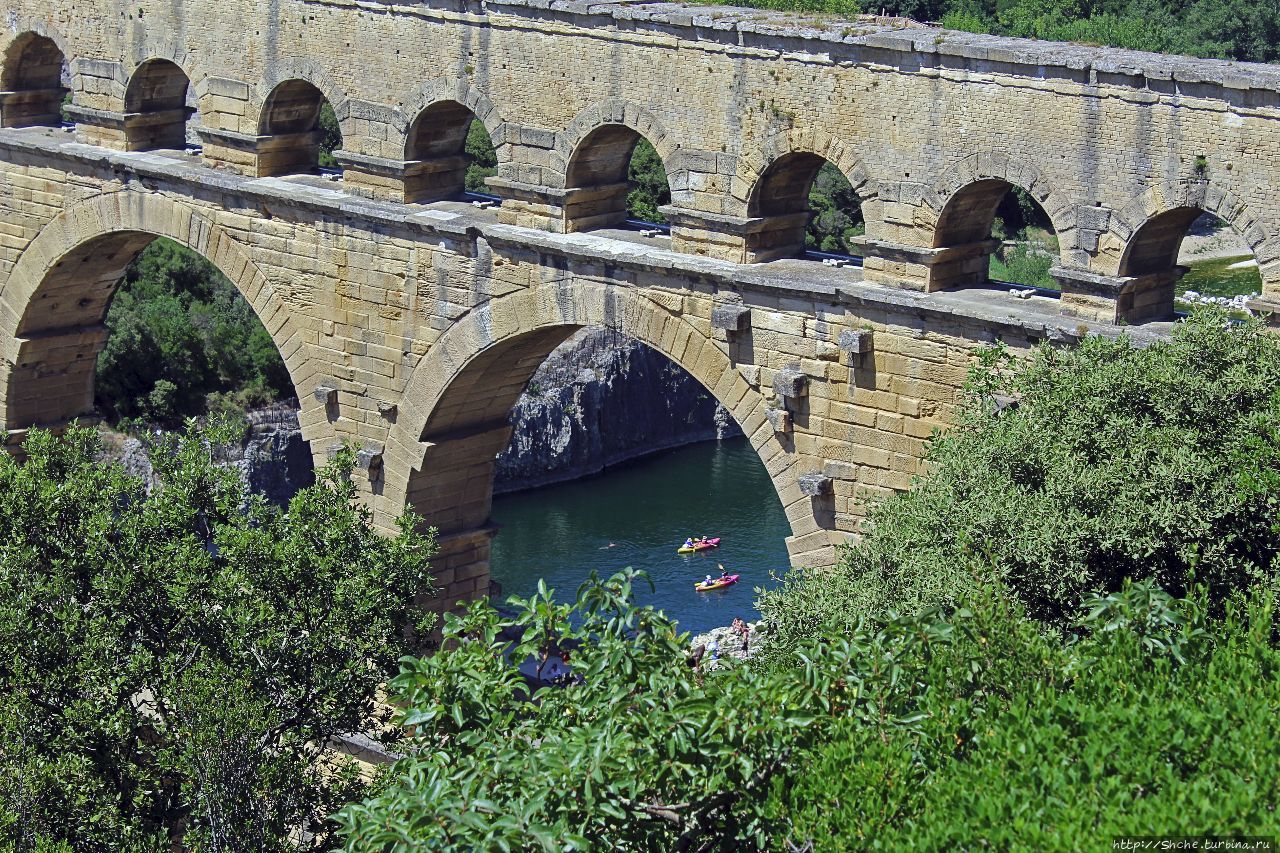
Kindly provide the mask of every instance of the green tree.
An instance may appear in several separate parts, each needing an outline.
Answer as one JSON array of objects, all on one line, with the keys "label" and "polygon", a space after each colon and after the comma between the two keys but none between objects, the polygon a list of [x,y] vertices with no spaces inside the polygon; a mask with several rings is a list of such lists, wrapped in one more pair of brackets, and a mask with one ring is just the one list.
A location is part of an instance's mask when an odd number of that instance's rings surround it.
[{"label": "green tree", "polygon": [[[593,575],[572,605],[558,603],[544,587],[528,600],[512,599],[516,617],[506,620],[486,603],[475,603],[463,615],[446,617],[443,650],[430,658],[407,658],[389,687],[415,736],[398,748],[407,756],[396,764],[380,793],[340,814],[349,848],[357,850],[594,849],[684,850],[765,846],[779,828],[760,811],[768,792],[798,751],[819,741],[833,720],[874,718],[887,727],[909,726],[909,694],[887,670],[865,671],[855,661],[895,654],[898,647],[943,642],[947,627],[937,619],[924,619],[814,645],[806,651],[802,674],[737,667],[708,675],[685,664],[688,637],[659,612],[634,606],[629,593],[638,575],[627,570],[603,582]],[[511,661],[569,648],[579,683],[529,692]],[[523,639],[507,654],[502,630],[524,629]],[[847,676],[852,670],[865,673],[858,687]]]},{"label": "green tree", "polygon": [[910,490],[873,506],[865,538],[843,552],[836,569],[793,574],[779,590],[764,594],[759,605],[774,629],[778,654],[810,636],[826,614],[840,614],[849,626],[861,618],[964,603],[977,585],[994,581],[1022,601],[1033,617],[1060,623],[1088,589],[1117,589],[1125,578],[1151,578],[1175,595],[1185,594],[1194,578],[1208,586],[1213,601],[1224,601],[1234,590],[1277,585],[1276,559],[1280,549],[1280,394],[1280,341],[1257,323],[1230,327],[1220,312],[1203,311],[1176,326],[1171,339],[1138,346],[1128,337],[1089,337],[1073,348],[1041,345],[1022,361],[999,349],[981,352],[953,430],[934,439],[927,452],[931,471]]},{"label": "green tree", "polygon": [[824,163],[817,173],[809,194],[809,206],[812,214],[806,229],[806,247],[818,251],[848,254],[854,249],[849,240],[866,232],[861,210],[861,203],[846,177],[832,163]]},{"label": "green tree", "polygon": [[380,739],[375,695],[406,648],[405,629],[422,616],[411,602],[431,586],[426,566],[432,539],[415,534],[407,516],[397,537],[380,536],[355,498],[351,454],[345,453],[282,511],[247,493],[237,473],[212,464],[211,449],[223,437],[219,429],[167,439],[152,455],[161,484],[150,493],[117,465],[99,463],[96,432],[73,427],[63,439],[35,430],[24,445],[27,463],[0,455],[0,844],[21,850],[61,842],[76,850],[241,850],[324,849],[333,839],[328,814],[367,790],[352,765],[325,759],[332,737],[358,731]]},{"label": "green tree", "polygon": [[317,122],[318,128],[321,132],[321,140],[318,165],[325,168],[336,168],[338,164],[332,153],[342,148],[343,142],[340,126],[333,107],[327,100],[323,100],[321,105]]},{"label": "green tree", "polygon": [[217,268],[197,254],[163,237],[151,243],[128,268],[107,316],[108,340],[96,364],[96,395],[98,407],[115,418],[141,417],[170,426],[179,424],[183,417],[204,414],[209,408],[211,395],[221,395],[219,405],[241,410],[293,396],[292,381],[273,341],[246,300]]},{"label": "green tree", "polygon": [[463,151],[469,159],[465,180],[465,189],[471,192],[486,193],[490,191],[484,181],[488,177],[496,175],[497,158],[495,148],[484,124],[477,119],[473,119],[469,127]]},{"label": "green tree", "polygon": [[663,163],[656,150],[648,140],[641,137],[634,149],[629,162],[628,177],[632,185],[627,198],[628,217],[648,222],[663,224],[667,221],[657,208],[670,203],[671,199],[668,177]]}]

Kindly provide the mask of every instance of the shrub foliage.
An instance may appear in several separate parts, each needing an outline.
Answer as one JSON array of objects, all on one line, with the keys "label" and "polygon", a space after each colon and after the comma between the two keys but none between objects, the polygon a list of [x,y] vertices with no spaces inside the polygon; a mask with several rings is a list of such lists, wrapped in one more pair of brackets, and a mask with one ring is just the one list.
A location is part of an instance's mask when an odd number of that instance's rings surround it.
[{"label": "shrub foliage", "polygon": [[353,768],[320,760],[333,736],[369,729],[376,691],[405,649],[404,628],[419,616],[410,602],[430,584],[426,571],[431,541],[412,533],[407,516],[400,536],[386,538],[374,531],[367,511],[355,506],[351,454],[345,454],[282,511],[246,494],[237,472],[212,465],[210,444],[218,431],[170,439],[151,456],[162,482],[151,494],[117,465],[99,463],[96,432],[74,427],[63,439],[35,430],[24,445],[27,463],[0,454],[0,847],[99,850],[191,849],[225,851],[323,848],[332,838],[328,815],[366,789]]}]

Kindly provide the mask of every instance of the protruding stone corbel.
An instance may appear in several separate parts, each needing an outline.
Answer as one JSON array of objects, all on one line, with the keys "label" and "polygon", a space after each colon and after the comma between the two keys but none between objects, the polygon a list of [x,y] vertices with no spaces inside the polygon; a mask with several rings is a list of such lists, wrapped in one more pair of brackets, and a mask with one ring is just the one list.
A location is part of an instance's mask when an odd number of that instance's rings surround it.
[{"label": "protruding stone corbel", "polygon": [[859,330],[843,330],[838,337],[838,347],[845,356],[846,366],[857,367],[863,366],[864,357],[873,351],[874,343],[874,331],[866,329]]},{"label": "protruding stone corbel", "polygon": [[358,468],[368,473],[370,479],[376,478],[381,470],[383,462],[383,448],[381,444],[364,446],[356,452],[356,463]]},{"label": "protruding stone corbel", "polygon": [[784,409],[770,407],[765,410],[766,417],[775,433],[784,435],[792,433],[792,414]]},{"label": "protruding stone corbel", "polygon": [[711,316],[711,325],[713,329],[721,331],[730,339],[750,328],[751,310],[743,305],[722,305],[713,308]]},{"label": "protruding stone corbel", "polygon": [[328,445],[326,449],[326,459],[331,462],[334,461],[344,448],[344,444],[339,442]]},{"label": "protruding stone corbel", "polygon": [[803,474],[798,478],[801,494],[813,498],[821,498],[829,496],[833,493],[833,479],[820,471]]},{"label": "protruding stone corbel", "polygon": [[776,373],[773,380],[773,391],[785,401],[793,401],[805,397],[808,392],[809,377],[801,371],[797,365],[792,365],[783,368]]},{"label": "protruding stone corbel", "polygon": [[336,407],[338,403],[338,389],[330,386],[322,385],[317,385],[313,391],[313,395],[315,399],[323,404],[327,407],[332,406]]},{"label": "protruding stone corbel", "polygon": [[381,416],[388,420],[394,420],[397,414],[398,410],[397,404],[383,400],[377,400],[377,410]]}]

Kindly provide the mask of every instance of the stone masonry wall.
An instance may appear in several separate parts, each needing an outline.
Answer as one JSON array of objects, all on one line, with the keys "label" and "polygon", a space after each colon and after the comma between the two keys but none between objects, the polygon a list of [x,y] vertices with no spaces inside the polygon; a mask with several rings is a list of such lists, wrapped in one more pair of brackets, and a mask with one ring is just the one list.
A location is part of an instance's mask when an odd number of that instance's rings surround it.
[{"label": "stone masonry wall", "polygon": [[1273,188],[1280,182],[1280,71],[1274,68],[950,32],[892,18],[835,19],[750,10],[687,8],[674,4],[439,0],[402,4],[304,0],[208,2],[17,0],[6,18],[8,45],[36,32],[56,41],[68,61],[79,139],[94,144],[128,148],[132,129],[160,119],[126,105],[130,80],[148,60],[172,62],[189,78],[206,162],[229,169],[264,175],[315,141],[305,133],[274,133],[277,84],[306,80],[333,103],[342,127],[349,190],[399,200],[423,172],[448,173],[449,157],[422,160],[408,134],[426,107],[453,101],[484,121],[496,144],[503,222],[555,230],[575,230],[616,217],[614,168],[593,158],[639,133],[653,141],[671,176],[674,249],[741,262],[772,256],[779,236],[793,232],[796,211],[770,212],[771,176],[792,153],[811,152],[838,165],[865,200],[867,279],[929,291],[980,281],[992,248],[981,232],[952,227],[955,219],[987,219],[988,189],[1022,185],[1045,207],[1060,238],[1064,312],[1080,318],[1132,322],[1171,312],[1174,260],[1136,268],[1128,251],[1146,223],[1189,205],[1228,219],[1259,257],[1267,305],[1280,294],[1280,203]]}]

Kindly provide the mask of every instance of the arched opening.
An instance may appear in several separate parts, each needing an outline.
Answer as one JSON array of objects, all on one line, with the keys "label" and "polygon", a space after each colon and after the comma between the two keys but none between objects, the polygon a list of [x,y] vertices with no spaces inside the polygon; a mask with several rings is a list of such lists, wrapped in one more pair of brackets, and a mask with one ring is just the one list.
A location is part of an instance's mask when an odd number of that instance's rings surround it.
[{"label": "arched opening", "polygon": [[[647,569],[658,587],[648,599],[680,611],[731,605],[748,614],[753,598],[745,585],[728,600],[698,601],[688,586],[723,560],[755,585],[767,580],[769,566],[787,562],[786,540],[792,531],[774,484],[754,448],[704,385],[658,351],[620,332],[592,326],[556,325],[514,335],[477,353],[451,375],[435,402],[420,439],[427,446],[420,467],[411,475],[407,503],[440,531],[440,550],[432,564],[446,604],[487,593],[490,571],[508,593],[528,595],[541,577],[570,592],[592,568],[608,574],[625,564]],[[675,554],[685,536],[726,536],[721,550],[691,558]]]},{"label": "arched opening", "polygon": [[1171,317],[1176,306],[1187,309],[1197,304],[1216,304],[1234,311],[1244,311],[1247,299],[1261,294],[1263,284],[1257,260],[1249,244],[1224,221],[1194,206],[1183,206],[1159,213],[1146,220],[1132,235],[1121,258],[1118,275],[1126,280],[1120,306],[1133,319],[1157,320]]},{"label": "arched opening", "polygon": [[988,178],[971,183],[951,197],[943,208],[934,233],[934,248],[947,250],[938,253],[930,269],[930,290],[980,285],[992,280],[1037,287],[1058,289],[1049,273],[1059,252],[1058,238],[1049,216],[1028,192],[1002,179]]},{"label": "arched opening", "polygon": [[409,129],[405,152],[405,202],[420,203],[457,198],[468,192],[486,193],[485,178],[496,173],[496,155],[492,141],[484,125],[469,108],[455,101],[441,101],[428,106],[415,119]]},{"label": "arched opening", "polygon": [[581,141],[571,157],[567,170],[564,203],[565,227],[567,231],[583,231],[620,225],[629,219],[662,224],[659,207],[670,202],[670,187],[664,164],[653,146],[642,134],[622,124],[607,124],[594,129]]},{"label": "arched opening", "polygon": [[746,239],[750,260],[758,262],[787,257],[802,257],[806,252],[845,256],[853,254],[852,239],[865,232],[860,201],[848,180],[836,166],[818,155],[806,152],[792,152],[773,161],[757,182],[748,205],[748,217],[754,220]]},{"label": "arched opening", "polygon": [[342,138],[332,106],[317,87],[303,80],[294,79],[282,82],[273,89],[264,104],[259,124],[259,135],[265,138],[258,142],[258,175],[264,177],[310,172],[337,167],[332,152],[341,148]]},{"label": "arched opening", "polygon": [[65,56],[52,39],[29,32],[17,37],[6,51],[0,76],[0,126],[7,127],[42,126],[56,126],[60,125],[62,104],[69,91],[64,82],[67,76]]},{"label": "arched opening", "polygon": [[53,265],[26,305],[16,331],[19,352],[7,380],[5,420],[11,432],[34,426],[56,428],[77,418],[176,427],[186,417],[218,411],[238,411],[295,397],[291,379],[275,344],[250,305],[222,272],[200,255],[169,240],[141,231],[121,231],[93,238],[71,250]]},{"label": "arched opening", "polygon": [[188,118],[195,112],[188,104],[189,80],[184,71],[175,63],[161,59],[152,59],[141,64],[130,78],[125,97],[125,122],[126,150],[135,151],[184,148],[186,143]]}]

